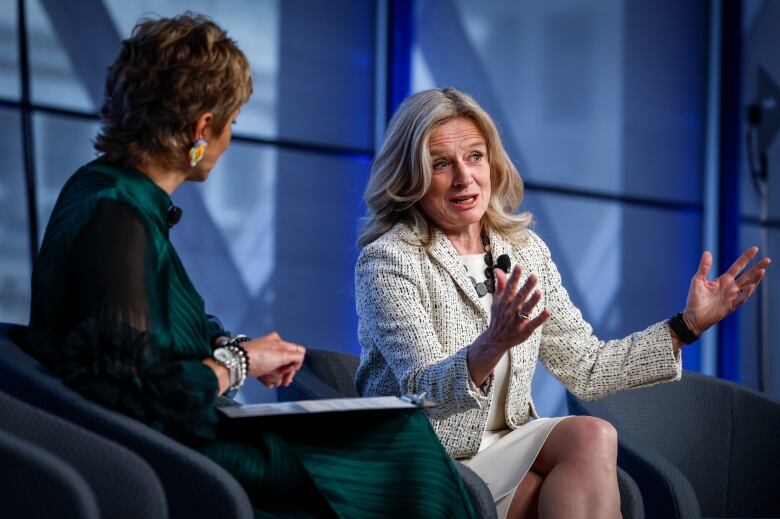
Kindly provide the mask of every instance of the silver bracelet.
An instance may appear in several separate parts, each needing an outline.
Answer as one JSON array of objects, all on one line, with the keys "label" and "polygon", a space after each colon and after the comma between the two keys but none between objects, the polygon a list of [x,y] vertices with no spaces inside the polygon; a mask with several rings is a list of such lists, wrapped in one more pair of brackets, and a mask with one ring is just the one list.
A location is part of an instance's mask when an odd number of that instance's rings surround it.
[{"label": "silver bracelet", "polygon": [[231,351],[239,358],[240,378],[237,386],[230,389],[239,389],[244,383],[249,371],[249,358],[248,353],[245,348],[241,345],[242,342],[246,342],[251,340],[248,336],[241,334],[230,338],[226,343],[225,347]]},{"label": "silver bracelet", "polygon": [[235,390],[243,386],[247,376],[249,368],[249,358],[246,349],[239,343],[251,340],[246,335],[238,335],[223,342],[221,346],[215,349],[212,358],[229,370],[229,390]]}]

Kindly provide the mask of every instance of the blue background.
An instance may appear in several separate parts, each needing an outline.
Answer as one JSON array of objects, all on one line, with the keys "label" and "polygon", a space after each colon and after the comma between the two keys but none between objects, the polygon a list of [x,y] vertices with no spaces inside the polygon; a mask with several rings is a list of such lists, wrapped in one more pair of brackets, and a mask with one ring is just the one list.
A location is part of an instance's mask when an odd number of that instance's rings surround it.
[{"label": "blue background", "polygon": [[[643,328],[680,310],[702,249],[711,248],[720,262],[730,262],[739,248],[759,243],[766,228],[771,252],[777,258],[780,233],[779,145],[773,140],[768,151],[770,167],[770,222],[762,222],[743,153],[745,107],[754,100],[758,66],[780,81],[780,56],[777,52],[780,3],[755,0],[724,5],[716,1],[553,1],[333,0],[147,1],[93,0],[0,0],[0,152],[5,161],[0,177],[0,321],[27,322],[31,260],[60,187],[79,165],[91,159],[105,69],[141,15],[174,15],[188,9],[210,15],[236,39],[251,61],[255,82],[254,96],[240,115],[233,143],[205,185],[185,185],[173,195],[185,214],[171,236],[207,305],[232,331],[258,335],[274,329],[287,339],[315,347],[358,353],[353,281],[357,219],[363,214],[362,195],[371,161],[390,112],[408,92],[451,85],[471,93],[496,118],[506,147],[527,184],[524,208],[535,214],[535,228],[549,244],[570,294],[602,339],[616,338]],[[729,377],[756,389],[763,381],[769,393],[780,398],[780,330],[771,322],[770,352],[762,357],[757,338],[757,302],[755,297],[729,322],[684,351],[684,367]],[[563,388],[540,367],[534,382],[535,399],[544,415],[564,413]],[[246,401],[270,400],[273,394],[252,383],[241,394]],[[770,304],[777,298],[777,274],[767,279]]]}]

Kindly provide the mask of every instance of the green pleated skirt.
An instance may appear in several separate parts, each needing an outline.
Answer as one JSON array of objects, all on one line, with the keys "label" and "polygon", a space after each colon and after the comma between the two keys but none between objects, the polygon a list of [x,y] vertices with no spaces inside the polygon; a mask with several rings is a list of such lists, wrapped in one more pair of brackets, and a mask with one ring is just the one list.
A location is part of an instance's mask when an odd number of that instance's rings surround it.
[{"label": "green pleated skirt", "polygon": [[471,501],[452,461],[440,443],[423,411],[419,410],[316,414],[250,419],[225,419],[220,425],[217,441],[201,446],[202,451],[236,477],[248,494],[257,517],[321,517],[366,518],[392,517],[463,518],[476,516]]}]

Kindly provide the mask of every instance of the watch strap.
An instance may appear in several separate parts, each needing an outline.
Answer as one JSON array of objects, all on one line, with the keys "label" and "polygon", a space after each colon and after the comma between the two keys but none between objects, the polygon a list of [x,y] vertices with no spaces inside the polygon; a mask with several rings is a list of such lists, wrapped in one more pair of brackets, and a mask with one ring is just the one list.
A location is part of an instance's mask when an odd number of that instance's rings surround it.
[{"label": "watch strap", "polygon": [[693,343],[699,338],[688,326],[683,317],[682,312],[679,312],[668,321],[670,327],[681,341],[682,342],[687,345]]}]

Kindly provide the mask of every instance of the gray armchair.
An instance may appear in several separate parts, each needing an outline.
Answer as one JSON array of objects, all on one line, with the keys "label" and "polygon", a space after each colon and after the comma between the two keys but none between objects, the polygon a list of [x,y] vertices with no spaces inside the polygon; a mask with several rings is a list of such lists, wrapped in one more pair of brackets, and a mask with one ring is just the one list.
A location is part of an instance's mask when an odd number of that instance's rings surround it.
[{"label": "gray armchair", "polygon": [[[83,429],[71,423],[0,392],[0,430],[28,442],[58,458],[76,471],[94,493],[101,517],[108,519],[131,519],[142,517],[149,519],[164,519],[168,517],[166,500],[162,485],[151,467],[142,459],[122,446]],[[8,510],[7,501],[3,500],[4,514],[27,516],[31,503],[20,502],[20,510]],[[49,491],[46,487],[34,483],[29,492]],[[39,496],[32,500],[47,500],[50,496]],[[61,516],[56,512],[51,516]]]},{"label": "gray armchair", "polygon": [[619,432],[619,465],[635,479],[641,489],[647,517],[780,517],[780,494],[777,477],[780,466],[780,444],[777,439],[780,428],[780,403],[738,385],[712,377],[685,371],[680,382],[627,391],[594,402],[584,402],[568,394],[569,413],[597,416],[610,421]]},{"label": "gray armchair", "polygon": [[[349,354],[318,349],[307,349],[307,355],[303,366],[290,386],[286,388],[282,387],[276,390],[279,401],[287,401],[332,398],[355,397],[359,396],[354,384],[354,376],[359,364],[359,357]],[[483,481],[470,469],[461,463],[455,463],[468,489],[481,517],[489,518],[496,517],[495,505],[489,490]],[[624,519],[640,519],[644,517],[641,493],[636,483],[623,471],[618,469],[618,479],[621,495],[621,509]]]},{"label": "gray armchair", "polygon": [[198,452],[185,446],[131,418],[112,411],[88,400],[66,386],[17,346],[23,339],[25,330],[22,326],[0,323],[0,390],[19,399],[122,445],[136,453],[152,467],[162,483],[168,503],[168,515],[172,518],[190,519],[196,517],[250,518],[254,515],[247,495],[237,481],[221,467]]},{"label": "gray armchair", "polygon": [[2,502],[3,516],[10,518],[47,518],[54,517],[70,519],[98,519],[100,514],[96,497],[89,485],[79,473],[63,460],[31,442],[0,430],[0,498]]}]

